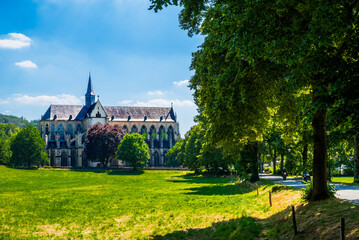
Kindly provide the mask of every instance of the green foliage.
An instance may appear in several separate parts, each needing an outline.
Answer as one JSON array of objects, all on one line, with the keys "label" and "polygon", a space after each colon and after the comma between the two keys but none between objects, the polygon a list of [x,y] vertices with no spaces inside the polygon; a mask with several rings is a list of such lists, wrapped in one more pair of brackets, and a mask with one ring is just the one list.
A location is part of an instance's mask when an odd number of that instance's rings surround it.
[{"label": "green foliage", "polygon": [[[290,139],[290,135],[299,130],[296,126],[303,128],[301,136],[304,140],[306,134],[305,123],[312,122],[314,146],[313,166],[316,176],[314,194],[316,199],[324,199],[329,197],[325,182],[327,177],[326,126],[337,126],[343,122],[349,122],[355,130],[356,135],[359,131],[358,80],[359,74],[358,67],[359,15],[357,14],[359,7],[356,2],[338,1],[241,1],[234,0],[224,1],[190,0],[151,0],[150,9],[157,11],[168,5],[178,5],[183,8],[179,16],[180,26],[188,31],[189,35],[200,33],[204,35],[205,39],[199,50],[193,54],[191,68],[195,73],[190,82],[190,86],[194,91],[195,100],[208,122],[208,140],[230,149],[239,149],[249,142],[261,140],[273,116],[277,114],[283,127],[284,140]],[[329,111],[328,119],[332,124],[326,124],[327,111]],[[303,146],[307,146],[310,141],[303,141]],[[305,163],[305,153],[303,159]]]},{"label": "green foliage", "polygon": [[118,152],[118,158],[126,162],[131,163],[132,166],[134,170],[136,170],[145,166],[147,162],[150,157],[149,152],[149,148],[145,141],[145,137],[137,133],[132,133],[130,134],[126,134],[123,139],[119,147]]},{"label": "green foliage", "polygon": [[9,140],[4,140],[0,138],[0,165],[4,165],[8,164],[9,161],[11,156],[10,145],[10,144]]},{"label": "green foliage", "polygon": [[179,140],[181,141],[176,142],[176,143],[173,147],[169,149],[168,153],[166,155],[167,161],[165,162],[165,166],[172,167],[178,167],[183,164],[184,152],[184,139]]},{"label": "green foliage", "polygon": [[7,140],[14,134],[18,133],[21,129],[21,128],[12,123],[0,123],[0,139]]},{"label": "green foliage", "polygon": [[256,151],[257,145],[255,144],[250,144],[245,147],[240,153],[240,157],[235,163],[235,168],[240,179],[245,180],[249,180],[252,182],[259,181],[258,168],[257,149]]},{"label": "green foliage", "polygon": [[11,141],[10,147],[12,154],[9,164],[16,167],[22,166],[26,166],[29,168],[35,165],[43,165],[47,164],[49,160],[47,154],[44,152],[45,144],[43,140],[40,135],[39,131],[32,125],[29,124],[17,134],[13,138]]},{"label": "green foliage", "polygon": [[200,168],[202,165],[200,158],[200,152],[202,147],[204,134],[203,135],[203,131],[200,126],[197,125],[192,127],[191,128],[185,137],[186,144],[185,145],[184,160],[183,165],[196,172],[199,172]]},{"label": "green foliage", "polygon": [[15,135],[21,130],[21,128],[12,123],[0,123],[0,165],[4,164],[4,165],[9,163],[11,155],[10,144],[10,139]]},{"label": "green foliage", "polygon": [[25,119],[22,117],[20,118],[15,116],[0,114],[0,123],[11,123],[19,127],[24,128],[29,122]]},{"label": "green foliage", "polygon": [[[306,181],[306,187],[302,189],[302,199],[306,200],[310,200],[312,196],[313,190],[313,182],[311,181]],[[334,198],[337,190],[335,186],[328,183],[327,181],[327,187],[329,191],[329,196],[332,198]]]},{"label": "green foliage", "polygon": [[89,128],[85,142],[85,147],[84,151],[88,160],[95,161],[99,161],[103,167],[107,167],[110,160],[115,159],[118,147],[120,144],[122,139],[125,134],[124,129],[118,125],[102,124],[94,124]]},{"label": "green foliage", "polygon": [[234,160],[233,156],[230,155],[225,153],[222,148],[207,144],[204,144],[201,150],[200,160],[205,167],[207,171],[208,172],[212,174],[219,175],[226,173],[229,171],[229,166],[231,166],[234,164]]}]

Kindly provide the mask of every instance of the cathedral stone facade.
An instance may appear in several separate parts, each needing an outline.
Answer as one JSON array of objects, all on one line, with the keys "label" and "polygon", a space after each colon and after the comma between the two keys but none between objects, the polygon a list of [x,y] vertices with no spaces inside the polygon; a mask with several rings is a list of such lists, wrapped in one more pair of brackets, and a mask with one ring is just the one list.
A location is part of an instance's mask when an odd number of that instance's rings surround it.
[{"label": "cathedral stone facade", "polygon": [[[92,85],[90,75],[88,83],[87,91],[85,95],[85,105],[51,105],[44,114],[39,122],[38,126],[40,133],[46,144],[46,150],[49,156],[51,166],[56,167],[96,167],[99,162],[91,162],[87,160],[84,151],[84,144],[88,128],[96,123],[105,124],[117,124],[121,126],[129,133],[135,132],[144,135],[147,143],[150,149],[150,158],[148,164],[150,166],[163,166],[166,160],[165,155],[168,151],[180,138],[179,131],[179,125],[176,114],[174,113],[173,106],[169,107],[132,107],[110,106],[103,106],[99,100],[95,101],[95,96]],[[117,166],[123,163],[115,159],[111,162],[111,166]]]}]

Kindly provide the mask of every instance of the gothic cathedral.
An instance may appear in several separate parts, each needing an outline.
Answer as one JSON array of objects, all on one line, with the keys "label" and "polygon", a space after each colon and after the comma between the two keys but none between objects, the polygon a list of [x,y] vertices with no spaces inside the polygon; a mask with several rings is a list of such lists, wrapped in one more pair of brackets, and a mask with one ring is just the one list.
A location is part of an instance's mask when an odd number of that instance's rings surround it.
[{"label": "gothic cathedral", "polygon": [[[104,124],[117,124],[123,127],[129,133],[135,132],[144,135],[147,143],[150,149],[150,158],[148,164],[150,166],[163,166],[166,161],[165,155],[168,151],[180,138],[179,131],[179,125],[176,114],[174,113],[173,106],[169,107],[132,107],[110,106],[103,106],[99,100],[95,101],[95,96],[92,85],[91,76],[89,76],[87,91],[85,95],[85,105],[51,105],[44,114],[39,122],[38,126],[40,133],[46,144],[46,150],[50,159],[50,165],[54,167],[71,167],[75,168],[86,167],[96,167],[99,162],[89,162],[84,154],[84,144],[86,137],[87,129],[92,125],[97,123]],[[118,160],[113,160],[110,166],[118,166],[123,163]]]}]

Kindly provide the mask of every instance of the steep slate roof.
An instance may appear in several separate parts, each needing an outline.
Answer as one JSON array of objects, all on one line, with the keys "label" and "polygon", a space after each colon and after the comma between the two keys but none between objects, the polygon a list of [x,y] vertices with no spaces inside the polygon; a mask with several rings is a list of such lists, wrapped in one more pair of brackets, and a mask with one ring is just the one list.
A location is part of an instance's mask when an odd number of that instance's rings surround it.
[{"label": "steep slate roof", "polygon": [[129,116],[131,117],[130,121],[144,121],[144,118],[147,117],[147,121],[160,121],[162,116],[162,121],[169,121],[176,122],[175,115],[172,108],[170,107],[131,107],[109,106],[104,106],[104,108],[110,120],[114,117],[114,121],[118,120],[127,121]]},{"label": "steep slate roof", "polygon": [[72,116],[71,120],[77,120],[81,121],[81,120],[85,119],[88,109],[86,106],[78,105],[50,105],[50,106],[43,116],[42,116],[41,120],[54,120],[55,115],[57,120],[70,120],[70,116]]},{"label": "steep slate roof", "polygon": [[[110,121],[127,121],[130,115],[130,121],[144,121],[146,116],[148,121],[159,121],[176,122],[176,118],[173,109],[170,107],[131,107],[109,106],[103,106],[108,116]],[[41,120],[54,120],[55,115],[57,120],[74,120],[81,121],[85,119],[88,112],[93,108],[95,104],[93,104],[90,109],[85,106],[77,105],[51,105],[42,117]],[[71,114],[72,118],[70,119]]]}]

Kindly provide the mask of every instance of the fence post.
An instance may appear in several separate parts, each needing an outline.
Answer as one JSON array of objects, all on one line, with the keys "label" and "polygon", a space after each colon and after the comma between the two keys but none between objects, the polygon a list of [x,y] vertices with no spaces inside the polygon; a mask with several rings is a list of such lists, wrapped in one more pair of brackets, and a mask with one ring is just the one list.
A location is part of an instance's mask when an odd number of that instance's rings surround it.
[{"label": "fence post", "polygon": [[271,195],[271,191],[269,191],[269,202],[271,208],[272,206],[272,202]]},{"label": "fence post", "polygon": [[296,207],[292,206],[292,216],[293,222],[294,234],[297,235],[298,234],[296,222],[295,212],[295,208]]},{"label": "fence post", "polygon": [[346,219],[342,218],[340,220],[340,238],[341,240],[345,240],[345,232],[344,234],[345,230],[345,220]]},{"label": "fence post", "polygon": [[259,192],[257,187],[257,196],[259,196]]}]

